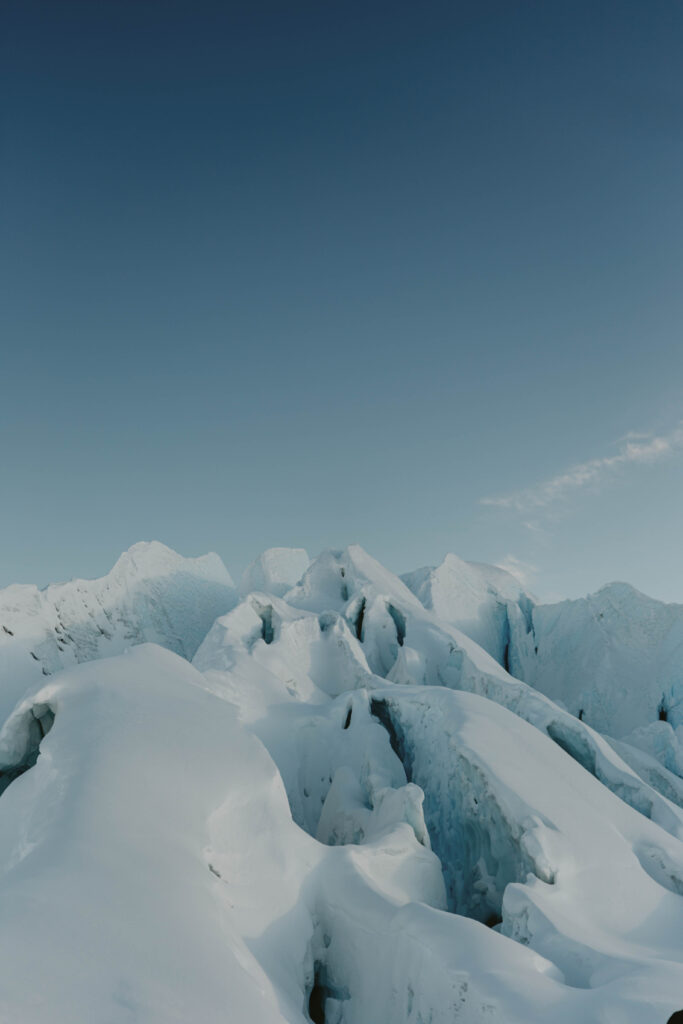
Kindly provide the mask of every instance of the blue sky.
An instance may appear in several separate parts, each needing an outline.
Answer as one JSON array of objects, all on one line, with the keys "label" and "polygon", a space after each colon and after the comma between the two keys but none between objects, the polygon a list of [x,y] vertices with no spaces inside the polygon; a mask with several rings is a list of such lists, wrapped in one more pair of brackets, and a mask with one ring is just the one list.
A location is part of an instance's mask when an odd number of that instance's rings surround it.
[{"label": "blue sky", "polygon": [[618,577],[664,599],[683,601],[683,438],[683,198],[683,6],[669,2],[244,3],[8,0],[0,13],[2,122],[0,276],[0,426],[2,442],[0,584],[99,575],[135,540],[157,538],[187,554],[217,549],[235,575],[265,546],[288,543],[316,550],[358,541],[397,572],[438,560],[450,549],[466,558],[516,565],[541,597],[576,596]]}]

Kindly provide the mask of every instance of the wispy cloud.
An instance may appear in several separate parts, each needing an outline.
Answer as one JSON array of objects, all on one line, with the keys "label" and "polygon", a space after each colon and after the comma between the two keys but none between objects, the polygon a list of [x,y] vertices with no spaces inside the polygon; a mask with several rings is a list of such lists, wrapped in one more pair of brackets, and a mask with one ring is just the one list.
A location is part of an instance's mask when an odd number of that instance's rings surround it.
[{"label": "wispy cloud", "polygon": [[668,434],[656,436],[631,433],[621,440],[621,449],[615,455],[592,459],[574,466],[559,474],[537,485],[497,497],[488,497],[481,499],[481,504],[526,513],[541,509],[568,498],[572,493],[591,484],[597,484],[607,477],[630,466],[655,462],[683,451],[683,422]]}]

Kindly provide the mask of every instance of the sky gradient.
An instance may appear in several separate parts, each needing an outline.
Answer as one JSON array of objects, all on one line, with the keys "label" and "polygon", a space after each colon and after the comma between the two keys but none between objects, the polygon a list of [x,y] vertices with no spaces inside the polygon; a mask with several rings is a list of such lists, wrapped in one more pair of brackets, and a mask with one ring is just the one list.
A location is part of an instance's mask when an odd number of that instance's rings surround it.
[{"label": "sky gradient", "polygon": [[372,3],[43,2],[8,0],[0,9],[1,199],[0,278],[1,584],[101,575],[136,540],[157,538],[188,555],[216,549],[235,576],[266,546],[340,547],[357,541],[396,572],[439,561],[448,550],[470,559],[518,566],[540,597],[576,596],[623,578],[656,597],[683,602],[683,197],[683,5],[672,2]]}]

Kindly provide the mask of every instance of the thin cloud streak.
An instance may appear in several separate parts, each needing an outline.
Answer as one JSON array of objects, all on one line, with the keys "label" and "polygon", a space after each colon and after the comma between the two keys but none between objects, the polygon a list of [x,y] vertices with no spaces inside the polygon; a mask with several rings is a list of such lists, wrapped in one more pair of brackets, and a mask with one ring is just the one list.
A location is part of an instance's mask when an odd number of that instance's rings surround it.
[{"label": "thin cloud streak", "polygon": [[621,449],[616,455],[593,459],[577,465],[539,485],[498,497],[481,498],[482,505],[514,510],[521,513],[544,508],[566,498],[573,492],[593,483],[598,483],[605,477],[621,469],[634,465],[652,463],[671,456],[683,450],[683,422],[676,429],[665,435],[644,437],[640,435],[629,435]]}]

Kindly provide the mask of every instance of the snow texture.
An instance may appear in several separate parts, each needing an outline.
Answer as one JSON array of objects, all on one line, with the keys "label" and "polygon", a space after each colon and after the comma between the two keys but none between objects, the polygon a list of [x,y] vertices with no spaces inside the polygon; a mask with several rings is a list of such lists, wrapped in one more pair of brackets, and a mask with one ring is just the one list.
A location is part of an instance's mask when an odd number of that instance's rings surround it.
[{"label": "snow texture", "polygon": [[519,675],[554,699],[560,699],[574,715],[582,711],[584,719],[601,731],[623,738],[632,731],[660,720],[660,715],[675,728],[683,722],[683,606],[665,604],[647,597],[626,584],[614,583],[584,599],[533,608],[531,635],[517,632],[513,640],[513,659]]},{"label": "snow texture", "polygon": [[14,585],[0,591],[0,711],[6,715],[25,692],[67,666],[123,652],[128,646],[153,641],[188,659],[192,657],[216,617],[234,607],[238,598],[230,576],[217,554],[211,554],[198,558],[184,558],[158,542],[136,544],[123,554],[107,576],[94,580],[75,580],[41,589],[31,585]]},{"label": "snow texture", "polygon": [[504,570],[483,564],[465,562],[451,552],[438,567],[421,569],[403,576],[403,580],[424,605],[442,620],[455,626],[482,647],[501,664],[505,664],[509,642],[508,603],[511,602],[530,612],[533,601],[516,578]]},{"label": "snow texture", "polygon": [[402,578],[427,609],[444,622],[456,626],[516,677],[525,681],[595,728],[655,758],[669,772],[683,778],[683,605],[668,604],[649,598],[625,583],[612,583],[588,598],[539,606],[514,577],[499,568],[464,562],[450,553],[439,567],[409,573]]},{"label": "snow texture", "polygon": [[[582,609],[561,610],[554,620],[503,572],[454,559],[399,579],[357,546],[309,558],[299,550],[270,549],[245,572],[240,600],[217,556],[188,561],[157,544],[135,546],[104,579],[46,588],[11,587],[0,595],[0,688],[4,702],[0,746],[0,1020],[21,1024],[285,1024],[577,1024],[665,1024],[683,1005],[683,802],[676,719],[643,721],[643,684],[621,694],[628,707],[601,720],[579,717],[570,670],[556,682],[563,707],[502,667],[533,669],[534,630],[578,630],[557,652],[594,648]],[[623,623],[604,616],[609,648],[620,651]],[[602,674],[590,715],[615,691]],[[650,620],[639,649],[648,648],[655,628]],[[674,633],[659,624],[659,647]]]},{"label": "snow texture", "polygon": [[250,564],[243,574],[240,587],[241,594],[245,596],[254,591],[264,591],[280,597],[299,581],[310,564],[310,560],[306,550],[299,548],[269,548]]}]

